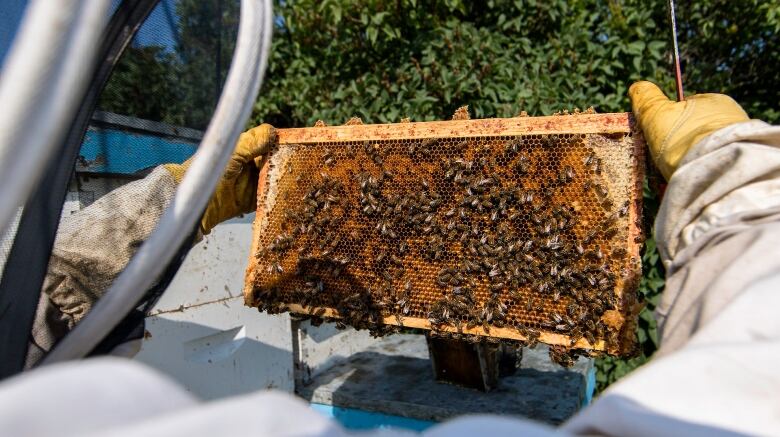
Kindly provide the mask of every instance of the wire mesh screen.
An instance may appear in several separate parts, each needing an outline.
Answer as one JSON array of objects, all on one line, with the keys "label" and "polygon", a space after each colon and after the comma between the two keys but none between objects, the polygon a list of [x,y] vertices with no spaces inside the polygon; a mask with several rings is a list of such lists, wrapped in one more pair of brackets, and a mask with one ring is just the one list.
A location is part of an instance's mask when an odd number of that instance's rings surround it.
[{"label": "wire mesh screen", "polygon": [[99,110],[201,130],[206,128],[220,94],[231,60],[236,40],[239,15],[238,1],[222,0],[199,1],[195,0],[162,0],[149,16],[119,61],[100,99]]},{"label": "wire mesh screen", "polygon": [[[163,0],[156,5],[119,59],[101,95],[82,143],[49,264],[43,291],[48,314],[62,314],[61,319],[71,325],[81,320],[124,268],[138,246],[148,238],[173,193],[172,183],[163,177],[142,178],[163,163],[181,163],[194,153],[215,108],[232,58],[239,17],[238,1]],[[165,287],[153,291],[139,307],[144,312]],[[142,318],[136,314],[125,322],[137,325]],[[130,328],[120,326],[119,332]]]},{"label": "wire mesh screen", "polygon": [[233,55],[239,17],[239,4],[237,0],[162,0],[153,9],[118,61],[102,93],[81,146],[69,203],[65,210],[72,211],[87,206],[107,193],[129,181],[143,176],[161,163],[181,163],[194,153],[215,108]]},{"label": "wire mesh screen", "polygon": [[642,166],[641,141],[632,134],[626,115],[609,114],[281,130],[279,148],[274,152],[261,179],[253,256],[247,278],[246,302],[269,312],[289,311],[320,318],[334,318],[342,325],[366,328],[380,335],[402,327],[426,328],[440,335],[477,340],[484,337],[547,343],[566,349],[624,354],[632,350],[637,280],[640,271],[638,253]]},{"label": "wire mesh screen", "polygon": [[[235,0],[162,0],[155,6],[117,62],[102,92],[81,146],[69,195],[63,210],[63,216],[75,214],[91,214],[85,208],[104,198],[107,194],[145,175],[161,164],[183,162],[194,153],[215,109],[233,55],[239,18],[239,2]],[[106,246],[112,240],[96,234],[90,244],[97,249]],[[130,211],[129,204],[101,205],[103,211]],[[136,201],[126,196],[109,196],[104,199],[115,203]],[[158,216],[148,215],[137,220],[154,220],[137,227],[152,229]],[[65,229],[68,223],[63,221],[59,229]],[[149,186],[145,190],[157,190],[157,186]],[[93,220],[103,220],[98,214]]]}]

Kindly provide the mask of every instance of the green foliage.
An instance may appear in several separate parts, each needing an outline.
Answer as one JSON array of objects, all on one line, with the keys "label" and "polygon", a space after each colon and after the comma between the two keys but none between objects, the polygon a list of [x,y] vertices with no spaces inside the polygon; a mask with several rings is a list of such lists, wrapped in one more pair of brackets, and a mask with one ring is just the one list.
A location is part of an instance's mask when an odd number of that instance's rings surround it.
[{"label": "green foliage", "polygon": [[281,127],[311,125],[318,119],[337,124],[356,114],[366,122],[392,122],[406,116],[416,120],[446,119],[460,105],[469,104],[472,117],[508,117],[524,110],[531,114],[547,114],[565,108],[595,106],[600,112],[628,110],[625,94],[630,83],[642,77],[670,83],[662,68],[666,44],[663,38],[646,38],[657,33],[652,12],[646,8],[613,6],[598,1],[506,2],[417,1],[413,0],[387,1],[307,0],[281,3],[276,8],[280,24],[274,43],[270,68],[255,109],[254,122],[266,121]]},{"label": "green foliage", "polygon": [[[278,19],[270,67],[253,115],[253,122],[268,122],[281,127],[312,125],[318,119],[337,124],[357,114],[367,122],[393,122],[407,115],[414,120],[444,119],[461,104],[469,104],[473,117],[513,116],[522,109],[533,115],[547,114],[563,108],[593,106],[601,112],[629,110],[626,92],[629,84],[640,79],[653,80],[671,94],[673,86],[666,1],[613,0],[541,1],[381,0],[279,1],[275,8]],[[752,116],[776,123],[780,114],[774,106],[780,99],[780,89],[772,85],[780,80],[780,54],[777,50],[780,26],[779,2],[711,0],[678,4],[679,35],[687,93],[718,92],[731,94]]]},{"label": "green foliage", "polygon": [[717,0],[719,1],[692,2],[680,11],[681,57],[687,60],[685,81],[690,90],[726,93],[742,105],[749,115],[773,123],[780,121],[780,113],[777,106],[780,101],[780,89],[776,85],[780,76],[780,57],[777,48],[780,43],[780,3],[776,0]]}]

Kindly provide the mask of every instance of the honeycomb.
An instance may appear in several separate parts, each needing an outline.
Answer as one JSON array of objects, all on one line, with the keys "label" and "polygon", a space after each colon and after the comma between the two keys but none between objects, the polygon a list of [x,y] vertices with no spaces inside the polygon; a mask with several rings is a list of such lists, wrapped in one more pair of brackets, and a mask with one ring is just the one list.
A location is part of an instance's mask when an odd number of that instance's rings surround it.
[{"label": "honeycomb", "polygon": [[336,320],[339,327],[351,326],[381,335],[405,327],[428,329],[434,334],[475,341],[517,341],[527,345],[548,343],[556,361],[566,363],[571,355],[604,353],[623,356],[635,350],[634,329],[639,308],[636,302],[638,280],[641,270],[639,261],[641,197],[644,159],[642,140],[628,114],[595,114],[379,125],[360,125],[280,130],[277,145],[261,171],[252,252],[246,278],[245,303],[271,313],[287,311],[321,320]]}]

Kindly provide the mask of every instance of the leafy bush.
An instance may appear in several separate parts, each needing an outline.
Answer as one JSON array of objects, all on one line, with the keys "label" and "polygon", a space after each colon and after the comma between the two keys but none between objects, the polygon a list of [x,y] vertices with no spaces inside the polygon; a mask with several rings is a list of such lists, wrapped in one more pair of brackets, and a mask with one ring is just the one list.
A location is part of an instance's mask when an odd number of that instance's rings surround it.
[{"label": "leafy bush", "polygon": [[652,10],[647,8],[610,6],[597,1],[464,2],[460,1],[386,1],[306,0],[280,3],[277,8],[279,28],[274,41],[270,70],[256,107],[254,121],[266,121],[281,127],[311,125],[318,119],[337,124],[357,114],[366,122],[395,122],[406,116],[418,121],[448,118],[457,107],[469,103],[472,117],[508,117],[524,110],[532,115],[549,114],[563,108],[593,106],[603,112],[626,111],[629,107],[625,96],[629,83],[644,77],[671,84],[664,60],[666,41],[658,37]]}]

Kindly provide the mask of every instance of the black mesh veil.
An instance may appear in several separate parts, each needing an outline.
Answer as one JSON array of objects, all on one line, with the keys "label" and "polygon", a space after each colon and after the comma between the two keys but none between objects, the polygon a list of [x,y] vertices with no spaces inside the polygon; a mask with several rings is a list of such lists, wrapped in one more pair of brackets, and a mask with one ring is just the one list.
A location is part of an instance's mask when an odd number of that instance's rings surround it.
[{"label": "black mesh veil", "polygon": [[163,123],[173,126],[202,130],[206,128],[218,99],[231,59],[237,33],[239,14],[238,2],[227,0],[162,0],[152,11],[118,62],[99,100],[97,109],[140,119]]}]

